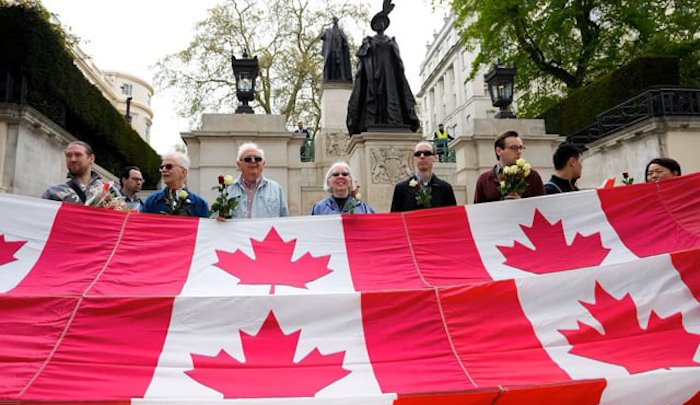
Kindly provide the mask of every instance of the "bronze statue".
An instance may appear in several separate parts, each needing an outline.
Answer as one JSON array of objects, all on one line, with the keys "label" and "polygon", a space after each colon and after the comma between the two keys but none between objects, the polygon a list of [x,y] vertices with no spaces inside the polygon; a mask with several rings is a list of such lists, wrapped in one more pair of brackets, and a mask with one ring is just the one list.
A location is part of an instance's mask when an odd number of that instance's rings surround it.
[{"label": "bronze statue", "polygon": [[357,53],[359,60],[354,84],[348,104],[347,125],[350,135],[357,134],[371,130],[385,130],[410,129],[413,133],[421,126],[415,111],[415,100],[404,73],[404,68],[395,39],[383,34],[390,23],[388,15],[394,7],[390,0],[384,0],[383,10],[375,15],[371,21],[371,28],[377,33],[372,37],[366,37]]},{"label": "bronze statue", "polygon": [[338,25],[338,18],[333,16],[333,24],[331,28],[326,29],[320,37],[323,41],[322,53],[324,57],[323,82],[352,82],[350,55],[347,37]]}]

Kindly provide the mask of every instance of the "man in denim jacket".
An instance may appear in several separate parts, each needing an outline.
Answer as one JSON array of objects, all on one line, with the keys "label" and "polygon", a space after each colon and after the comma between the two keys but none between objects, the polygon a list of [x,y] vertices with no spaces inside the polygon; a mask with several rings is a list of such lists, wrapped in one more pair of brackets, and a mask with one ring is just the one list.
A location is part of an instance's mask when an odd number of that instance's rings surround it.
[{"label": "man in denim jacket", "polygon": [[228,196],[237,198],[238,204],[233,212],[233,218],[268,218],[289,216],[289,211],[282,187],[276,182],[262,175],[265,162],[263,150],[254,143],[245,143],[239,146],[236,163],[242,174],[228,187]]}]

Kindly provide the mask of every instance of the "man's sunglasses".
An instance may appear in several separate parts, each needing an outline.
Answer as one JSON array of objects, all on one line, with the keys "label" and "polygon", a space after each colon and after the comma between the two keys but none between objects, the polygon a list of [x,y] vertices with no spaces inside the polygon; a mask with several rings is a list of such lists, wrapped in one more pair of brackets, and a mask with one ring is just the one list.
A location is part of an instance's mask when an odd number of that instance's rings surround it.
[{"label": "man's sunglasses", "polygon": [[247,163],[249,163],[253,161],[253,160],[256,162],[260,162],[263,160],[262,157],[258,156],[245,156],[242,160]]},{"label": "man's sunglasses", "polygon": [[426,156],[426,157],[434,155],[433,151],[429,150],[418,150],[414,152],[413,156],[415,157],[419,157],[422,155]]},{"label": "man's sunglasses", "polygon": [[173,169],[173,167],[178,167],[180,166],[170,163],[166,163],[168,164],[163,164],[159,166],[159,168],[162,172],[163,169],[169,170],[168,171]]},{"label": "man's sunglasses", "polygon": [[348,172],[342,171],[344,172],[334,172],[330,174],[334,177],[337,177],[342,175],[342,176],[346,177],[350,176],[350,173]]}]

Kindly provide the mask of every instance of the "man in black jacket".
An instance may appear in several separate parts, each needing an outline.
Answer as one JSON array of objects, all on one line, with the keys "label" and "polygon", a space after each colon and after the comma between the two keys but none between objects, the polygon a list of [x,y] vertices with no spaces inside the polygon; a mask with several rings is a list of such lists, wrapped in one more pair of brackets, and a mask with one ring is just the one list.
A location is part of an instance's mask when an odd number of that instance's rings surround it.
[{"label": "man in black jacket", "polygon": [[433,165],[437,158],[434,143],[422,141],[415,146],[413,156],[415,170],[413,175],[395,185],[391,208],[391,212],[398,212],[435,207],[452,206],[457,204],[452,186],[445,181],[438,178],[432,171]]},{"label": "man in black jacket", "polygon": [[546,194],[553,194],[566,192],[579,191],[575,184],[580,177],[582,171],[583,157],[582,150],[576,145],[569,143],[563,143],[558,148],[553,155],[553,162],[555,169],[555,174],[552,175],[548,182],[544,184]]}]

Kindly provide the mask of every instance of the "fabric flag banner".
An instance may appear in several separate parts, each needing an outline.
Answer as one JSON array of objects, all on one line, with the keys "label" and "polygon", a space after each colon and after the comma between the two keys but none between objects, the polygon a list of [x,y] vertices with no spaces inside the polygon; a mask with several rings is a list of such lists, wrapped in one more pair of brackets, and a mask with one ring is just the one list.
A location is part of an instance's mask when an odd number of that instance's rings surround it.
[{"label": "fabric flag banner", "polygon": [[0,193],[0,399],[6,403],[199,404],[230,402],[237,404],[598,404],[700,404],[700,195],[700,173],[654,183],[615,187],[520,200],[409,212],[228,221],[113,211]]}]

